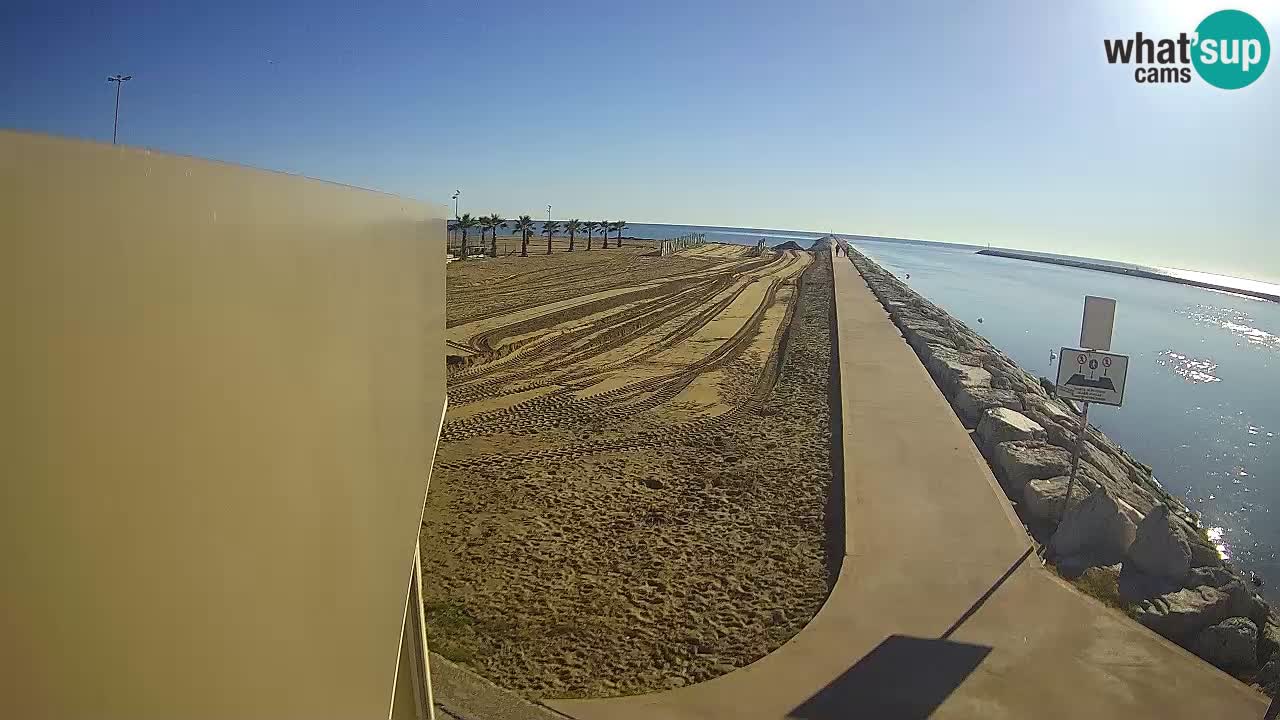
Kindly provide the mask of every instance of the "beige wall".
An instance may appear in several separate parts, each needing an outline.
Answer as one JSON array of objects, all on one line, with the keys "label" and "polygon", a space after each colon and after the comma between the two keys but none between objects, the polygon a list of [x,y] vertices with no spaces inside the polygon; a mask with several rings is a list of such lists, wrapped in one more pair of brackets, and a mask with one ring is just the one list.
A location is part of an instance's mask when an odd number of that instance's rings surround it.
[{"label": "beige wall", "polygon": [[423,500],[444,406],[444,209],[330,183],[149,151],[0,131],[0,548],[0,716],[18,718],[366,718],[387,717]]}]

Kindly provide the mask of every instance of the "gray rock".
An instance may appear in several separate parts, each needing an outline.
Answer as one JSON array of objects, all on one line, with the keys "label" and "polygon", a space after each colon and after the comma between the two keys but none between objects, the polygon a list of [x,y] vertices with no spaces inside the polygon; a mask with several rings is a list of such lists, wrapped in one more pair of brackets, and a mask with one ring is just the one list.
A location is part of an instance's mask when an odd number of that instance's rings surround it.
[{"label": "gray rock", "polygon": [[1117,582],[1120,571],[1120,565],[1101,565],[1093,558],[1087,555],[1073,555],[1056,559],[1054,564],[1059,575],[1067,579],[1074,580],[1092,568],[1098,573],[1112,576],[1112,580]]},{"label": "gray rock", "polygon": [[985,411],[991,408],[1002,407],[1017,411],[1022,408],[1019,396],[1011,390],[1004,390],[981,386],[960,386],[956,390],[952,400],[952,405],[964,424],[971,427],[979,421]]},{"label": "gray rock", "polygon": [[1220,567],[1198,567],[1192,568],[1183,582],[1183,587],[1195,587],[1204,585],[1216,588],[1221,588],[1232,582],[1238,582],[1240,579],[1224,568]]},{"label": "gray rock", "polygon": [[1273,657],[1270,661],[1265,664],[1259,672],[1257,676],[1257,682],[1267,694],[1274,698],[1280,695],[1280,657]]},{"label": "gray rock", "polygon": [[930,344],[953,346],[946,329],[936,324],[908,321],[899,326],[902,332],[909,342],[915,341],[923,341]]},{"label": "gray rock", "polygon": [[907,336],[908,342],[920,357],[929,357],[933,355],[932,347],[948,348],[949,349],[953,347],[952,343],[947,339],[941,336],[927,332],[921,331],[912,333]]},{"label": "gray rock", "polygon": [[1076,439],[1076,432],[1064,426],[1047,422],[1043,417],[1032,414],[1031,417],[1045,428],[1047,441],[1054,445],[1065,449],[1069,451],[1073,449]]},{"label": "gray rock", "polygon": [[1134,608],[1135,617],[1140,623],[1167,638],[1183,642],[1204,628],[1222,621],[1231,616],[1231,598],[1229,594],[1207,586],[1191,589],[1184,589],[1137,603]]},{"label": "gray rock", "polygon": [[1128,554],[1130,561],[1145,574],[1172,579],[1180,583],[1187,575],[1191,567],[1191,551],[1184,533],[1170,521],[1168,508],[1162,504],[1157,504],[1138,526],[1135,540]]},{"label": "gray rock", "polygon": [[942,345],[927,345],[925,351],[921,356],[923,363],[931,376],[939,387],[946,395],[946,383],[948,370],[952,364],[962,365],[960,353],[956,350]]},{"label": "gray rock", "polygon": [[1045,398],[1037,398],[1027,405],[1028,409],[1041,413],[1055,423],[1075,427],[1079,427],[1079,418],[1066,409],[1059,401]]},{"label": "gray rock", "polygon": [[992,377],[988,371],[980,367],[964,364],[956,360],[943,360],[944,369],[943,374],[943,385],[944,393],[950,397],[955,395],[959,389],[969,387],[984,387],[989,388]]},{"label": "gray rock", "polygon": [[1024,414],[1045,428],[1049,442],[1068,449],[1074,443],[1078,426],[1078,420],[1074,420],[1069,416],[1063,417],[1066,411],[1052,401],[1030,395],[1024,397]]},{"label": "gray rock", "polygon": [[996,475],[1010,492],[1011,497],[1021,497],[1023,488],[1029,480],[1055,477],[1068,474],[1070,467],[1070,455],[1064,450],[1042,441],[1023,440],[1004,442],[996,445],[992,460]]},{"label": "gray rock", "polygon": [[904,335],[909,339],[914,335],[920,333],[927,333],[941,337],[948,337],[948,330],[940,324],[924,318],[920,318],[903,312],[898,318],[898,324]]},{"label": "gray rock", "polygon": [[1006,407],[994,407],[984,411],[978,423],[977,433],[984,446],[994,448],[998,443],[1019,440],[1035,440],[1044,438],[1044,429],[1039,425],[1022,414]]},{"label": "gray rock", "polygon": [[1191,565],[1199,567],[1204,566],[1216,566],[1221,567],[1223,563],[1223,558],[1217,548],[1209,545],[1200,540],[1198,534],[1193,533],[1189,533],[1190,537],[1188,537],[1191,554]]},{"label": "gray rock", "polygon": [[1183,517],[1181,513],[1186,513],[1185,509],[1179,509],[1171,505],[1177,501],[1172,498],[1168,498],[1165,504],[1170,505],[1169,522],[1182,533],[1189,545],[1191,552],[1191,567],[1222,567],[1223,559],[1220,553],[1201,533],[1189,520]]},{"label": "gray rock", "polygon": [[1163,577],[1148,575],[1135,568],[1132,563],[1124,563],[1118,581],[1118,590],[1122,601],[1128,604],[1132,604],[1147,600],[1180,590],[1178,582]]},{"label": "gray rock", "polygon": [[1255,593],[1242,581],[1234,581],[1220,589],[1231,596],[1231,615],[1249,618],[1258,626],[1263,626],[1267,622],[1269,608],[1265,600],[1259,595]]},{"label": "gray rock", "polygon": [[1276,653],[1280,653],[1280,624],[1273,614],[1261,628],[1259,636],[1258,652],[1260,662],[1264,662],[1278,657]]},{"label": "gray rock", "polygon": [[[1057,521],[1069,480],[1069,476],[1060,476],[1055,478],[1037,479],[1027,482],[1023,489],[1022,507],[1029,516],[1042,521]],[[1068,512],[1090,495],[1090,489],[1078,478],[1072,490],[1072,497],[1067,508]]]},{"label": "gray rock", "polygon": [[1108,477],[1120,483],[1129,483],[1128,472],[1118,464],[1116,460],[1108,454],[1096,443],[1095,439],[1092,438],[1082,446],[1082,459],[1099,469]]},{"label": "gray rock", "polygon": [[1232,617],[1201,630],[1192,645],[1193,652],[1218,667],[1225,670],[1251,670],[1257,666],[1256,646],[1257,642],[1257,627],[1251,620],[1241,617]]},{"label": "gray rock", "polygon": [[1059,557],[1084,554],[1094,558],[1101,564],[1111,564],[1120,560],[1134,540],[1136,527],[1127,509],[1107,492],[1098,489],[1065,515],[1050,541],[1050,550]]}]

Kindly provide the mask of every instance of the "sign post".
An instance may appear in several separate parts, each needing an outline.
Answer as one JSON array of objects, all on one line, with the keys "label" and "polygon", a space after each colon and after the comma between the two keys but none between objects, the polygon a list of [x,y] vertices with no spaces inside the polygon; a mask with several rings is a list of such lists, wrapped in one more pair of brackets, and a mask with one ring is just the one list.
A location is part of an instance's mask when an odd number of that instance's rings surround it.
[{"label": "sign post", "polygon": [[1076,479],[1080,454],[1087,434],[1089,402],[1084,400],[1081,421],[1081,425],[1075,446],[1072,454],[1071,467],[1068,484],[1057,514],[1059,525],[1063,520]]},{"label": "sign post", "polygon": [[1082,321],[1081,340],[1082,349],[1062,347],[1059,356],[1056,390],[1058,398],[1082,401],[1081,426],[1072,455],[1071,468],[1068,484],[1058,512],[1059,523],[1064,517],[1077,476],[1079,460],[1087,435],[1089,405],[1094,402],[1116,406],[1122,406],[1127,369],[1128,356],[1100,351],[1110,349],[1116,302],[1112,299],[1086,296]]}]

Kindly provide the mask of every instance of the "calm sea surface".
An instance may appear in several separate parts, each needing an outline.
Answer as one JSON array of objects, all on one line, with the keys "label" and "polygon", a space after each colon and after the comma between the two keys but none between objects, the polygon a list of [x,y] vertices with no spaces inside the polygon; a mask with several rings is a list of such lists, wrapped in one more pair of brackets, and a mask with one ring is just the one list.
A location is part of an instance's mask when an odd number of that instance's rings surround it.
[{"label": "calm sea surface", "polygon": [[[891,242],[862,238],[853,241],[860,250],[905,280],[914,289],[975,329],[1032,373],[1053,378],[1056,373],[1049,351],[1077,344],[1084,294],[1101,295],[1118,300],[1112,350],[1131,356],[1123,408],[1093,405],[1089,420],[1151,467],[1162,484],[1200,512],[1223,550],[1241,568],[1259,573],[1267,582],[1264,592],[1273,600],[1280,600],[1280,303],[1166,282],[1033,262],[974,254],[977,248]],[[631,224],[625,234],[662,239],[688,232],[706,232],[709,240],[753,244],[762,236],[773,246],[792,238],[805,247],[821,233],[740,228]]]}]

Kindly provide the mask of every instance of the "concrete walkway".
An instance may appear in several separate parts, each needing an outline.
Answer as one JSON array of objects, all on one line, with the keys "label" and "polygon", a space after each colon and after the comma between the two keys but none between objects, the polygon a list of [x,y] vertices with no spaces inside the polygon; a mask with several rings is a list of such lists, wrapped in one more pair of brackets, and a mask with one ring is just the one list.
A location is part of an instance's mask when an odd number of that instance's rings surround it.
[{"label": "concrete walkway", "polygon": [[844,452],[846,552],[838,582],[818,616],[786,645],[746,668],[697,685],[666,692],[615,699],[547,701],[551,707],[581,720],[732,718],[967,718],[1000,719],[1261,718],[1265,709],[1263,697],[1108,607],[1080,594],[1041,567],[1007,500],[942,395],[851,264],[834,258]]},{"label": "concrete walkway", "polygon": [[433,653],[430,657],[431,675],[435,720],[565,720],[564,716],[496,685],[465,668]]}]

